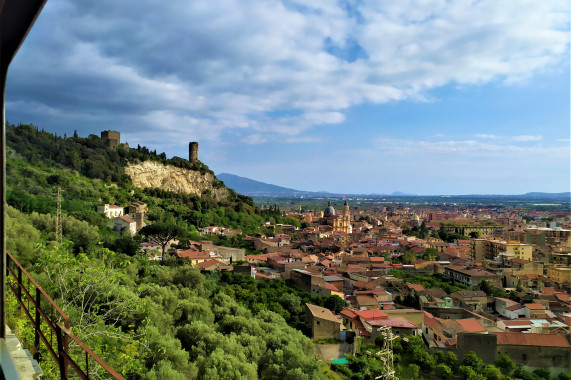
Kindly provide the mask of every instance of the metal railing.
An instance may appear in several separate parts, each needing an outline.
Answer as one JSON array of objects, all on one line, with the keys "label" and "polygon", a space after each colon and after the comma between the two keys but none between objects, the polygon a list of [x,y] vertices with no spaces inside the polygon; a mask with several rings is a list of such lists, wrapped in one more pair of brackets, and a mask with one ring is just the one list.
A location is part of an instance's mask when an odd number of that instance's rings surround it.
[{"label": "metal railing", "polygon": [[[40,343],[41,341],[59,368],[60,378],[66,380],[70,378],[69,367],[81,379],[90,379],[90,370],[89,366],[90,360],[100,365],[111,378],[125,380],[122,376],[115,371],[79,339],[71,333],[69,325],[69,317],[62,311],[42,288],[15,259],[10,253],[6,251],[7,260],[6,264],[8,275],[12,277],[12,281],[7,281],[7,284],[18,301],[19,307],[25,314],[32,324],[34,329],[34,345],[30,349],[33,353],[33,357],[40,362]],[[85,363],[82,368],[70,354],[69,345],[70,339],[75,343],[80,352],[79,356],[85,356]],[[42,330],[43,325],[48,327],[50,337]],[[54,334],[56,339],[55,346],[53,340]]]}]

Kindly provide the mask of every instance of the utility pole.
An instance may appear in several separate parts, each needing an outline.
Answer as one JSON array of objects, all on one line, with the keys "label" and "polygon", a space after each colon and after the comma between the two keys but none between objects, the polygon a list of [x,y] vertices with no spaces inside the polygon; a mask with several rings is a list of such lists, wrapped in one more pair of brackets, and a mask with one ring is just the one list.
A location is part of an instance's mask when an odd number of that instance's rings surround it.
[{"label": "utility pole", "polygon": [[384,339],[383,346],[382,350],[376,354],[379,358],[383,364],[384,371],[382,375],[375,379],[394,380],[398,380],[395,374],[394,364],[393,347],[392,341],[396,338],[392,333],[390,326],[383,326],[378,329],[381,333]]}]

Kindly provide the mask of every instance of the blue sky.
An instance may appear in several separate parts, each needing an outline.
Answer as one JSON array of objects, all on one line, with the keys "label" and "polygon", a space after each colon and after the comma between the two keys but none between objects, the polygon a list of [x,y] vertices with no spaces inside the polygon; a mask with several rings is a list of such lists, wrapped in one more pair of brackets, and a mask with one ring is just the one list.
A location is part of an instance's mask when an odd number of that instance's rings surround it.
[{"label": "blue sky", "polygon": [[185,158],[189,141],[200,141],[200,158],[217,173],[227,172],[295,189],[351,193],[478,194],[519,194],[532,191],[558,192],[570,190],[569,3],[561,0],[535,1],[486,0],[453,2],[442,0],[410,1],[326,0],[314,2],[233,0],[158,3],[152,0],[79,2],[68,0],[50,0],[11,66],[6,95],[6,119],[12,123],[33,123],[51,132],[86,135],[108,129],[118,130],[131,146],[139,144]]}]

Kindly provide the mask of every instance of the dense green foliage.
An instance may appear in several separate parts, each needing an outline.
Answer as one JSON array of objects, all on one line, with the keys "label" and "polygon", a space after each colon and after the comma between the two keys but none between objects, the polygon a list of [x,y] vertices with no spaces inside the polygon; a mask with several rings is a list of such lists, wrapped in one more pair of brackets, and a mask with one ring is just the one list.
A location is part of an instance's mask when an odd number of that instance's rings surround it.
[{"label": "dense green foliage", "polygon": [[[250,234],[257,233],[266,221],[281,223],[300,223],[272,210],[262,212],[254,203],[252,199],[228,189],[228,196],[224,199],[214,199],[210,194],[196,195],[182,194],[156,189],[141,189],[133,187],[128,176],[124,175],[124,167],[127,163],[152,159],[165,163],[203,172],[211,172],[201,163],[191,163],[180,158],[166,159],[164,153],[157,154],[144,147],[127,150],[121,147],[116,150],[107,149],[98,136],[92,135],[87,138],[55,136],[29,125],[7,125],[8,156],[7,167],[7,203],[24,213],[56,214],[57,187],[61,188],[63,213],[98,227],[101,240],[106,247],[128,253],[123,248],[125,244],[115,244],[116,236],[107,226],[107,219],[96,212],[96,204],[101,203],[115,204],[125,206],[131,202],[142,201],[148,204],[147,219],[151,221],[166,221],[180,226],[185,232],[182,237],[188,237],[199,228],[211,225],[226,226]],[[224,245],[242,246],[240,238],[233,238]],[[218,181],[217,187],[223,187],[222,183]]]},{"label": "dense green foliage", "polygon": [[[271,309],[280,310],[285,315],[291,311],[289,322],[294,325],[299,319],[298,311],[307,295],[288,293],[295,288],[278,283],[277,292],[269,281],[256,283],[237,275],[220,280],[216,275],[205,277],[195,268],[182,263],[166,266],[139,256],[131,257],[113,252],[97,245],[88,247],[85,253],[73,254],[72,247],[66,245],[58,246],[48,242],[51,236],[33,227],[43,215],[24,215],[10,207],[7,219],[10,249],[70,317],[73,333],[83,340],[106,361],[128,378],[159,379],[195,378],[206,379],[266,378],[271,379],[303,379],[318,378],[320,374],[312,342],[299,331],[289,326],[284,318]],[[246,293],[257,286],[267,299],[260,304],[244,302]],[[24,333],[28,331],[22,324],[23,316],[16,313],[11,316],[11,324],[15,331]],[[243,290],[238,282],[245,286],[249,283],[254,286]],[[16,238],[20,233],[27,233],[26,237]],[[276,296],[279,300],[277,307],[273,300]]]},{"label": "dense green foliage", "polygon": [[[303,302],[313,300],[308,294],[282,282],[275,289],[268,283],[259,283],[258,301],[250,303],[239,285],[229,278],[222,280],[215,275],[205,277],[195,268],[177,260],[164,263],[149,260],[138,253],[139,236],[119,236],[107,226],[109,220],[95,211],[98,203],[125,205],[135,201],[147,202],[149,226],[169,226],[182,238],[202,239],[196,233],[197,228],[209,225],[223,225],[254,234],[267,220],[279,222],[290,221],[274,211],[262,213],[249,198],[229,190],[227,199],[217,200],[207,194],[193,196],[152,189],[134,188],[122,170],[126,162],[151,159],[194,170],[207,171],[206,166],[175,158],[170,160],[145,148],[111,150],[104,147],[99,137],[58,137],[24,124],[18,127],[8,126],[9,156],[7,165],[8,209],[6,217],[8,248],[70,317],[72,332],[127,378],[142,379],[256,379],[303,379],[320,378],[321,374],[312,341],[291,326],[302,326]],[[33,342],[33,333],[11,298],[10,324],[25,342]],[[62,196],[63,245],[55,244],[56,193],[59,186]],[[212,237],[214,241],[234,246],[245,245],[240,236]],[[42,360],[47,379],[56,377],[57,367],[48,360]],[[42,347],[42,358],[48,358]],[[244,287],[250,281],[242,279]]]},{"label": "dense green foliage", "polygon": [[405,271],[399,270],[392,270],[390,274],[398,278],[402,279],[407,283],[421,284],[425,289],[434,288],[440,288],[445,290],[448,294],[452,293],[456,291],[465,290],[470,290],[467,286],[458,283],[454,283],[446,276],[442,274],[437,273],[430,275],[424,275],[409,273]]},{"label": "dense green foliage", "polygon": [[325,305],[333,302],[326,298],[312,297],[309,293],[301,290],[292,282],[279,279],[268,281],[256,281],[251,277],[225,272],[220,277],[220,281],[223,286],[222,291],[238,302],[254,312],[260,312],[264,310],[268,310],[278,314],[291,326],[309,335],[310,331],[310,327],[306,324],[304,317],[305,309],[305,303],[313,304],[328,307]]}]

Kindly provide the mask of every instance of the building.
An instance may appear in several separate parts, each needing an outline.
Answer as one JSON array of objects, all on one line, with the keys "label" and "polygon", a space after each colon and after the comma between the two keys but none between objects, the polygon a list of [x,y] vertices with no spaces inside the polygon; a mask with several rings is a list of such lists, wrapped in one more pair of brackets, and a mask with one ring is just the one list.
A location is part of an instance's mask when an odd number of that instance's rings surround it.
[{"label": "building", "polygon": [[476,239],[471,242],[470,252],[471,259],[480,261],[487,260],[500,260],[502,256],[508,258],[515,258],[532,261],[532,256],[533,246],[528,244],[524,244],[517,241],[507,241],[483,239]]},{"label": "building", "polygon": [[111,149],[117,149],[117,148],[120,144],[120,132],[107,130],[109,131],[102,131],[101,134],[101,138],[105,146]]},{"label": "building", "polygon": [[136,234],[137,230],[136,228],[137,224],[136,220],[126,215],[122,215],[117,217],[114,217],[109,221],[108,226],[119,234],[128,233],[132,236]]},{"label": "building", "polygon": [[499,225],[468,225],[451,224],[442,226],[447,233],[455,233],[467,236],[474,232],[475,233],[482,237],[501,237],[506,233],[507,229],[505,226]]},{"label": "building", "polygon": [[458,265],[450,265],[444,268],[444,274],[456,282],[458,282],[468,286],[471,290],[478,289],[481,281],[488,281],[492,285],[498,287],[502,286],[501,276],[487,271],[479,267],[470,267]]},{"label": "building", "polygon": [[103,204],[98,204],[97,207],[97,212],[100,213],[104,214],[106,217],[110,219],[116,217],[123,216],[124,214],[124,208],[120,206],[115,205]]},{"label": "building", "polygon": [[313,339],[326,339],[331,338],[340,339],[340,333],[343,329],[342,319],[336,317],[329,309],[307,303],[306,304],[306,321],[311,326],[312,336]]},{"label": "building", "polygon": [[559,264],[547,267],[547,277],[555,282],[562,283],[567,282],[571,282],[571,267]]},{"label": "building", "polygon": [[454,304],[455,305],[473,310],[480,311],[487,311],[488,298],[486,294],[482,291],[457,291],[450,294]]},{"label": "building", "polygon": [[189,145],[189,160],[191,163],[195,163],[198,162],[199,158],[198,154],[199,148],[199,146],[198,142],[190,142]]},{"label": "building", "polygon": [[335,210],[332,205],[330,200],[329,200],[327,208],[324,210],[323,215],[319,222],[320,225],[326,225],[331,226],[333,232],[338,232],[347,234],[351,234],[352,232],[351,215],[347,199],[344,204],[343,211],[340,215],[337,215]]}]

